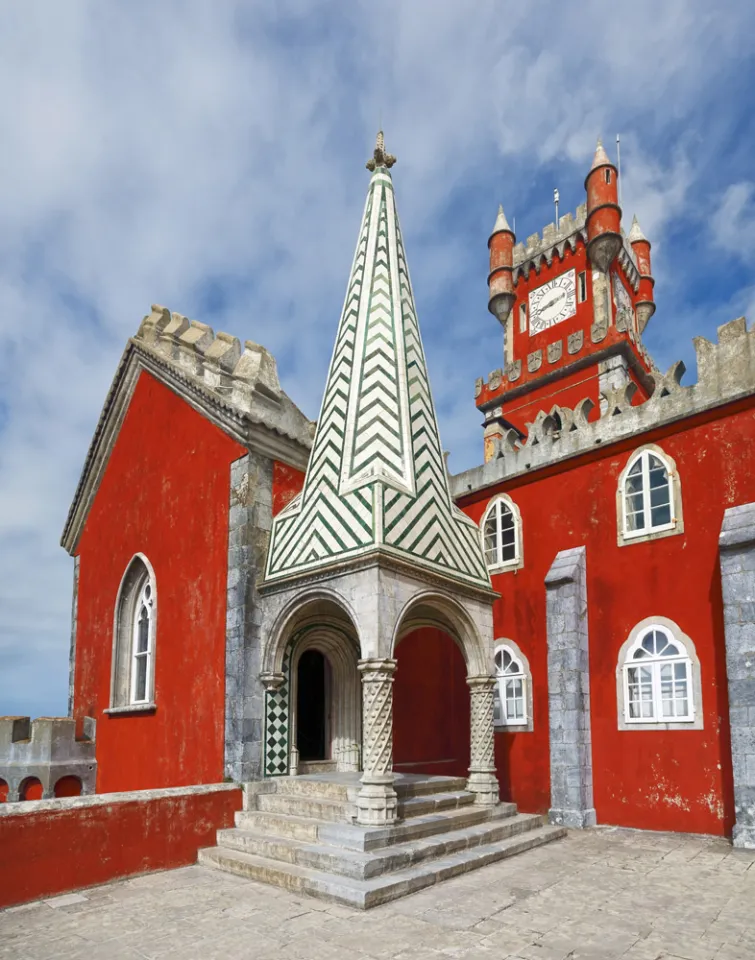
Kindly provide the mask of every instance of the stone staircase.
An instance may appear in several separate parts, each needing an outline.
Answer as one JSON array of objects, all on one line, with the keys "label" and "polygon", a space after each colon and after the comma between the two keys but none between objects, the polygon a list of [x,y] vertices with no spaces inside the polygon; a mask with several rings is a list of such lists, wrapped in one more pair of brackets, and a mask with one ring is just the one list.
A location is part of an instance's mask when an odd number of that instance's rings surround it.
[{"label": "stone staircase", "polygon": [[565,828],[544,825],[541,815],[519,814],[512,803],[499,803],[494,809],[475,805],[463,778],[397,774],[395,783],[400,821],[390,827],[365,827],[353,823],[360,774],[335,774],[330,773],[273,779],[247,785],[245,810],[236,814],[236,828],[218,830],[216,847],[199,850],[199,862],[255,880],[365,909],[406,895],[443,880],[514,855],[565,835]]}]

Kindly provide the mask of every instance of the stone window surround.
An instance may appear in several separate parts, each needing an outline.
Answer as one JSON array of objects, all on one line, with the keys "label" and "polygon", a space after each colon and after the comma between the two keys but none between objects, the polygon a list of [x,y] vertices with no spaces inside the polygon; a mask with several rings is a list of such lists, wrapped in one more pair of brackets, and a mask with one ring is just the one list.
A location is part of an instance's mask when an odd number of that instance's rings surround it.
[{"label": "stone window surround", "polygon": [[[645,444],[633,451],[618,479],[616,497],[617,525],[617,542],[620,547],[637,543],[651,541],[684,533],[683,505],[680,479],[675,460],[656,444]],[[627,475],[637,459],[644,452],[648,452],[658,457],[666,467],[671,486],[671,500],[672,526],[659,529],[647,529],[638,533],[627,533],[624,526],[625,508],[625,484]]]},{"label": "stone window surround", "polygon": [[480,521],[480,532],[483,555],[485,555],[485,524],[490,512],[497,501],[503,501],[511,512],[514,523],[515,549],[515,559],[499,564],[492,564],[487,566],[489,573],[494,574],[505,573],[523,568],[523,543],[521,514],[518,506],[508,494],[500,493],[492,496]]},{"label": "stone window surround", "polygon": [[528,659],[514,641],[508,638],[495,638],[494,643],[494,656],[501,649],[506,648],[521,664],[523,672],[523,678],[525,709],[525,720],[519,723],[503,722],[496,722],[495,727],[495,732],[533,732],[534,728],[533,711],[533,695],[531,670]]},{"label": "stone window surround", "polygon": [[[684,633],[674,621],[662,616],[650,616],[635,624],[620,649],[617,660],[616,675],[617,710],[618,729],[622,731],[671,731],[702,730],[704,725],[703,715],[702,688],[700,663],[692,639]],[[642,634],[654,626],[659,626],[670,633],[674,641],[685,650],[690,662],[690,691],[693,719],[689,720],[667,720],[646,722],[626,721],[626,693],[624,668],[629,652]]]},{"label": "stone window surround", "polygon": [[[146,556],[138,551],[128,562],[119,586],[114,612],[110,705],[106,712],[115,714],[124,713],[150,713],[155,711],[156,635],[157,631],[158,599],[154,569]],[[151,652],[146,701],[131,702],[131,687],[134,605],[141,592],[145,571],[150,584],[153,604],[149,644]]]}]

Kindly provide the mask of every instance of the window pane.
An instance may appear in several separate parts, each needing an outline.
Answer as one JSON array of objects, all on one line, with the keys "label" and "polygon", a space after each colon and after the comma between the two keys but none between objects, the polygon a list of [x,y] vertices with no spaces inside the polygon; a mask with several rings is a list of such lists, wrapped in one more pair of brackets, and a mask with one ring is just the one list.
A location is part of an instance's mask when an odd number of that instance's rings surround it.
[{"label": "window pane", "polygon": [[140,611],[137,630],[137,636],[136,653],[142,653],[148,651],[149,635],[149,615],[146,607],[143,606]]},{"label": "window pane", "polygon": [[146,654],[140,655],[134,658],[134,668],[136,672],[134,690],[134,698],[137,702],[146,700],[146,691],[147,669],[148,658]]},{"label": "window pane", "polygon": [[501,701],[500,696],[499,689],[497,686],[494,696],[494,723],[500,724],[503,719],[501,705]]},{"label": "window pane", "polygon": [[631,468],[628,473],[628,478],[640,477],[642,470],[642,462],[641,458],[635,462]]},{"label": "window pane", "polygon": [[651,507],[651,526],[656,527],[665,525],[671,523],[671,514],[670,505],[667,504],[663,506],[655,507]]},{"label": "window pane", "polygon": [[670,494],[668,485],[665,484],[662,486],[650,489],[650,501],[652,507],[668,506],[670,502]]}]

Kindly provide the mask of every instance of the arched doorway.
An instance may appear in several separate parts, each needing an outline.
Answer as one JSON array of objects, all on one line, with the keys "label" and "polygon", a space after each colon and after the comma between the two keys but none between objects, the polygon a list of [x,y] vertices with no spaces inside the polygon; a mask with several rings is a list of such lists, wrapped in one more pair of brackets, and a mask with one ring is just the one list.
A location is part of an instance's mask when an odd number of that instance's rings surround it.
[{"label": "arched doorway", "polygon": [[394,681],[394,769],[398,772],[467,777],[470,761],[470,702],[465,659],[456,641],[445,630],[431,626],[420,626],[402,636],[395,650],[397,665]]},{"label": "arched doorway", "polygon": [[329,723],[329,664],[324,654],[320,650],[312,648],[304,651],[300,657],[297,666],[296,741],[300,762],[311,762],[330,760]]}]

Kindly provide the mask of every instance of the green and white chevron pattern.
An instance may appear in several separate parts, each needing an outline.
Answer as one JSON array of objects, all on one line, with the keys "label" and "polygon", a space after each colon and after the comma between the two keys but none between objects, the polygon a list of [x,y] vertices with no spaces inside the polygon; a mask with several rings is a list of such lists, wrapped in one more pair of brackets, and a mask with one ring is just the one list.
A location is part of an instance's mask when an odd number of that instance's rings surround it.
[{"label": "green and white chevron pattern", "polygon": [[450,496],[425,361],[389,172],[378,166],[372,178],[303,492],[274,519],[265,579],[274,580],[378,549],[419,563],[440,573],[482,586],[490,585],[477,526],[456,508]]}]

